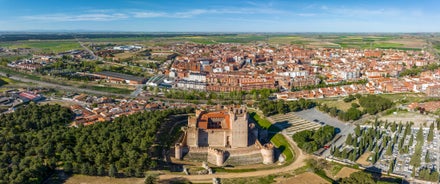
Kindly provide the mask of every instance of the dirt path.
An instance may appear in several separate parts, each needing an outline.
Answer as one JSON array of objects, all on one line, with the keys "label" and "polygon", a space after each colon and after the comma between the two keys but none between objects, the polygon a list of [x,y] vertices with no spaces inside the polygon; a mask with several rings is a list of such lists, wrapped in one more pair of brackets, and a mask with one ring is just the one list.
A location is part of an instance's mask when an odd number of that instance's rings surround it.
[{"label": "dirt path", "polygon": [[250,172],[236,173],[222,173],[210,175],[182,175],[170,174],[160,175],[160,180],[170,180],[176,178],[183,178],[193,182],[202,181],[212,181],[212,178],[232,178],[253,177],[257,177],[266,176],[272,174],[278,174],[291,171],[301,167],[305,165],[305,161],[309,156],[303,153],[292,140],[288,136],[284,135],[290,144],[293,149],[295,153],[295,160],[289,165],[284,167],[276,168],[269,170],[263,170]]}]

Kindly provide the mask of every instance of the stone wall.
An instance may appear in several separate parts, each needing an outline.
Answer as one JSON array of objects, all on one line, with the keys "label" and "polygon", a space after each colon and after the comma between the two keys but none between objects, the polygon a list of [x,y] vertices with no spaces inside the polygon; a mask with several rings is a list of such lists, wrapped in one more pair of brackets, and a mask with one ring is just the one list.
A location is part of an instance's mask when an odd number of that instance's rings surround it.
[{"label": "stone wall", "polygon": [[213,147],[225,147],[227,144],[227,140],[226,140],[230,135],[230,131],[228,130],[221,130],[223,129],[215,130],[204,130],[200,129],[199,134],[199,146],[202,147],[208,147],[206,146]]},{"label": "stone wall", "polygon": [[253,153],[244,155],[230,155],[225,162],[224,165],[235,165],[233,166],[241,165],[258,164],[262,163],[263,159],[261,153],[258,151]]}]

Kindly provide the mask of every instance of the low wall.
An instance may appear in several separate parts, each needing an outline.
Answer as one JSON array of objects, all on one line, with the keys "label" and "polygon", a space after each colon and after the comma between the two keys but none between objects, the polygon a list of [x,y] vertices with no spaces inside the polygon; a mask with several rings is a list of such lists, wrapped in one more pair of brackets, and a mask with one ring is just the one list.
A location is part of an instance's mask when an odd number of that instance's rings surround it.
[{"label": "low wall", "polygon": [[[225,151],[225,159],[226,159],[223,165],[243,165],[256,164],[263,163],[263,157],[262,157],[260,149],[256,148],[253,144],[253,146],[247,148],[233,149],[221,149]],[[189,152],[185,155],[183,159],[185,160],[194,161],[208,161],[208,147],[189,147]],[[215,163],[213,158],[212,156],[210,164],[211,163]]]},{"label": "low wall", "polygon": [[263,162],[263,160],[262,156],[260,152],[257,152],[255,153],[243,155],[232,155],[228,157],[224,164],[225,165],[244,165],[255,164],[259,164]]}]

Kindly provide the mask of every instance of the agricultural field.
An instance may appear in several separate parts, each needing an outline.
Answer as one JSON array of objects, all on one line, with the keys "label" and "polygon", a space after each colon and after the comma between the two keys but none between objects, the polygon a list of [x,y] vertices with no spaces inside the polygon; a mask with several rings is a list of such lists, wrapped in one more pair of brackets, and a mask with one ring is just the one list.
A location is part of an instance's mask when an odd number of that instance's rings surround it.
[{"label": "agricultural field", "polygon": [[401,38],[393,35],[373,36],[365,35],[367,36],[359,35],[345,35],[347,36],[321,37],[317,37],[332,43],[337,44],[341,47],[346,48],[356,48],[365,49],[369,48],[376,49],[374,48],[387,49],[391,49],[414,50],[420,50],[424,46],[426,42],[422,39],[410,37]]},{"label": "agricultural field", "polygon": [[74,175],[70,177],[63,183],[68,184],[143,184],[145,179],[141,178],[116,178],[106,177],[94,176],[78,175]]},{"label": "agricultural field", "polygon": [[305,172],[305,173],[300,174],[288,179],[284,181],[278,182],[281,184],[288,184],[292,183],[299,184],[311,184],[309,183],[318,184],[330,184],[330,182],[313,173],[309,172]]},{"label": "agricultural field", "polygon": [[[392,49],[415,50],[419,50],[424,47],[426,41],[420,37],[412,36],[386,35],[360,35],[356,34],[352,35],[335,35],[329,34],[325,35],[313,34],[223,34],[201,35],[146,35],[142,34],[126,35],[111,34],[107,35],[102,35],[95,37],[97,35],[90,35],[90,39],[85,34],[83,38],[80,38],[83,43],[106,43],[129,44],[138,43],[149,46],[180,42],[191,42],[199,44],[234,43],[248,44],[247,43],[267,42],[271,44],[290,44],[313,48],[327,47],[330,48],[358,48],[362,49],[371,48]],[[48,53],[53,52],[59,52],[82,48],[76,40],[70,39],[38,40],[28,40],[25,39],[17,41],[0,42],[0,47],[19,48],[32,48],[36,49],[40,52]],[[440,51],[440,45],[434,43],[434,47]]]},{"label": "agricultural field", "polygon": [[12,49],[19,48],[28,48],[35,49],[37,53],[56,53],[68,51],[70,50],[81,49],[81,47],[79,43],[74,40],[30,40],[28,41],[6,42],[0,43],[0,47],[4,47]]}]

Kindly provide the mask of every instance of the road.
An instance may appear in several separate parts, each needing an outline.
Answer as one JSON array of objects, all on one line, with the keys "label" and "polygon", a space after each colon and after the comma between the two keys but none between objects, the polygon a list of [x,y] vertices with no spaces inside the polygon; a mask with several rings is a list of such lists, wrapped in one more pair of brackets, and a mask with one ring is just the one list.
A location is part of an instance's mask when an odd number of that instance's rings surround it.
[{"label": "road", "polygon": [[135,90],[130,94],[132,97],[136,97],[140,95],[139,94],[142,92],[143,88],[147,85],[137,85]]},{"label": "road", "polygon": [[[339,146],[346,141],[346,137],[349,133],[353,134],[355,126],[352,125],[348,123],[345,123],[335,118],[330,116],[327,114],[320,111],[315,108],[312,109],[305,110],[298,112],[294,113],[302,118],[310,121],[317,120],[320,122],[324,122],[326,124],[334,127],[339,128],[340,132],[338,133],[343,136],[332,146]],[[321,156],[326,157],[330,155],[330,152],[328,148]]]},{"label": "road", "polygon": [[100,61],[103,59],[99,57],[94,54],[94,52],[87,47],[85,46],[84,45],[77,37],[76,39],[82,48],[83,48],[93,56],[93,59],[96,59]]},{"label": "road", "polygon": [[223,173],[208,175],[186,175],[170,174],[160,175],[160,180],[170,180],[174,179],[183,178],[193,182],[198,182],[205,181],[212,182],[212,178],[239,178],[256,177],[260,177],[269,175],[274,174],[278,174],[295,170],[305,165],[305,160],[309,158],[309,156],[303,153],[297,146],[289,136],[284,135],[293,149],[295,153],[295,161],[288,165],[284,167],[276,168],[269,170],[262,170],[250,172],[236,173]]}]

